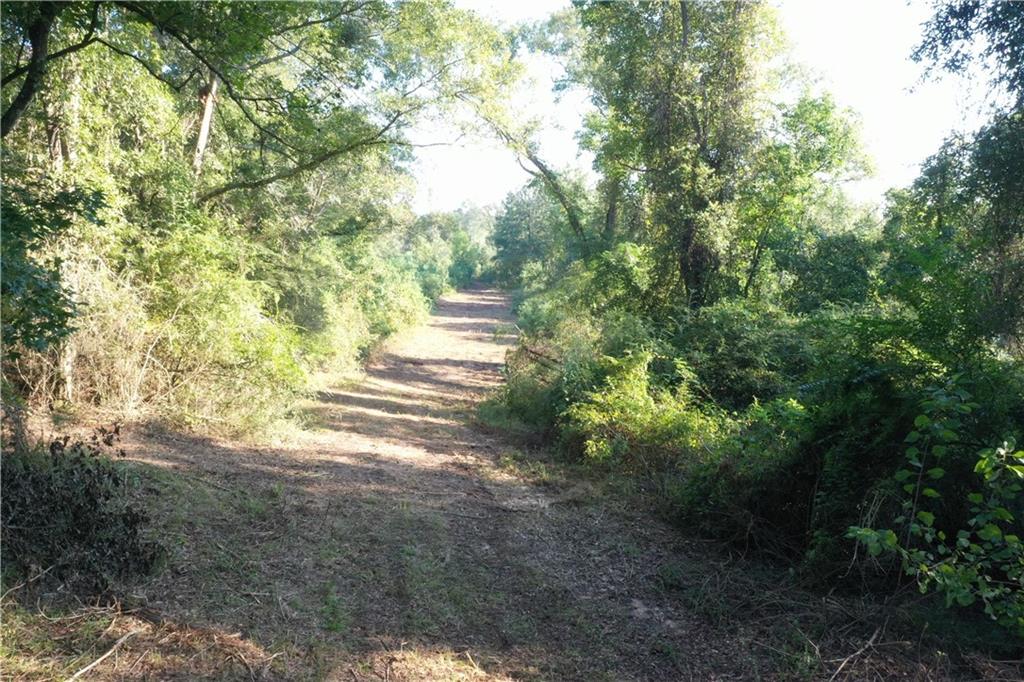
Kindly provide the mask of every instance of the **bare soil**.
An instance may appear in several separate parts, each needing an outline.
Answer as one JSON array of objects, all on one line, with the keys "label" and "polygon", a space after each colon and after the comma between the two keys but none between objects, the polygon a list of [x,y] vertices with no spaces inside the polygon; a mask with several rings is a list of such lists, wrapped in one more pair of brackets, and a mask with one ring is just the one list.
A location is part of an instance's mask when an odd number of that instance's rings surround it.
[{"label": "bare soil", "polygon": [[[22,651],[4,652],[9,676],[49,680],[67,675],[112,652],[83,677],[89,679],[545,680],[632,680],[887,679],[894,661],[883,649],[899,652],[918,643],[886,641],[885,633],[828,599],[783,597],[774,585],[750,580],[729,558],[667,526],[604,483],[530,458],[510,437],[476,424],[475,406],[499,385],[512,319],[505,294],[477,288],[443,298],[427,324],[390,344],[357,381],[324,391],[306,406],[312,425],[276,446],[257,446],[160,431],[131,432],[125,445],[130,459],[137,462],[158,535],[170,549],[166,564],[156,576],[126,588],[118,604],[84,608],[35,622],[35,640],[8,625]],[[939,658],[900,667],[902,679],[945,679],[950,669]],[[853,643],[874,640],[860,652],[852,645],[831,657],[820,641],[841,622]],[[807,608],[818,631],[805,630]]]}]

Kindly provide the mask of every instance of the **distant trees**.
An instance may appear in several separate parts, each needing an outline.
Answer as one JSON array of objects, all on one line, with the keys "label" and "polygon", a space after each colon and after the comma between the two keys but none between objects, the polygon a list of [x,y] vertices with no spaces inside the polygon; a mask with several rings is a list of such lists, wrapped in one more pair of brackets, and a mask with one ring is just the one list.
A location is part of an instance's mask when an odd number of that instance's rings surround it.
[{"label": "distant trees", "polygon": [[794,80],[791,84],[800,95],[786,102],[778,88],[790,76],[775,62],[780,37],[767,8],[756,3],[704,2],[635,3],[581,2],[574,16],[562,14],[526,33],[530,43],[556,54],[567,62],[567,80],[589,90],[596,109],[582,133],[584,145],[594,153],[601,184],[596,195],[588,198],[543,184],[559,204],[590,208],[582,219],[566,214],[580,255],[597,255],[600,249],[585,250],[587,240],[606,248],[623,239],[652,245],[657,271],[649,296],[660,305],[684,298],[694,309],[738,292],[749,294],[756,288],[765,260],[800,250],[813,226],[806,218],[815,199],[840,182],[865,170],[854,117],[825,94],[814,94]]}]

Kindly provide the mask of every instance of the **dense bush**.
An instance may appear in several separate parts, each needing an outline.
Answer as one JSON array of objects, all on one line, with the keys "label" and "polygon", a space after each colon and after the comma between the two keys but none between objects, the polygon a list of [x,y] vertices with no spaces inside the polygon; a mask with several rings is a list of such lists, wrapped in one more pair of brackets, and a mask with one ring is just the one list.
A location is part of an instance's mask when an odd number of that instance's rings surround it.
[{"label": "dense bush", "polygon": [[983,449],[979,454],[964,457],[972,447],[964,442],[963,428],[979,404],[972,402],[970,394],[952,381],[931,390],[914,421],[914,429],[905,437],[904,465],[894,473],[890,483],[899,488],[900,514],[892,519],[897,527],[879,530],[853,525],[847,534],[864,545],[872,557],[888,551],[899,557],[904,571],[918,580],[922,593],[933,587],[945,595],[947,605],[969,606],[979,601],[990,617],[1024,636],[1024,541],[1024,451],[1017,451],[1013,437],[996,447]]},{"label": "dense bush", "polygon": [[112,431],[89,443],[71,442],[66,437],[52,442],[49,447],[29,450],[6,450],[2,456],[2,522],[5,576],[12,578],[34,578],[42,572],[79,590],[105,591],[114,580],[148,572],[161,556],[162,547],[145,536],[146,515],[130,496],[132,484],[127,471],[99,452],[104,442],[112,443]]},{"label": "dense bush", "polygon": [[678,328],[671,341],[699,377],[702,385],[717,403],[730,409],[742,409],[755,400],[767,401],[790,393],[817,358],[801,320],[770,305],[742,300],[727,300],[693,311],[683,310],[679,317]]},{"label": "dense bush", "polygon": [[[570,406],[565,414],[567,435],[582,442],[582,454],[593,461],[613,463],[627,470],[651,473],[664,470],[666,464],[675,467],[687,465],[687,460],[701,460],[715,456],[733,424],[732,420],[714,411],[707,413],[694,401],[689,383],[685,379],[677,382],[673,390],[652,385],[650,352],[640,352],[618,359],[606,357],[603,385]],[[688,378],[692,375],[686,366],[681,363],[675,368],[680,376]]]},{"label": "dense bush", "polygon": [[52,243],[67,233],[76,217],[84,216],[95,221],[95,211],[102,202],[101,194],[73,189],[60,189],[41,182],[22,184],[6,183],[0,202],[0,220],[3,224],[1,292],[2,296],[2,334],[8,353],[16,355],[24,348],[39,351],[66,337],[71,330],[70,322],[74,312],[74,302],[60,279],[60,260],[52,251]]},{"label": "dense bush", "polygon": [[[895,258],[910,258],[904,243],[887,250],[875,235],[849,232],[817,240],[814,249],[762,261],[763,268],[793,268],[755,297],[726,297],[697,307],[655,292],[664,284],[648,248],[624,241],[590,257],[565,264],[515,264],[522,287],[517,309],[524,336],[508,361],[504,403],[519,419],[554,435],[567,456],[644,479],[670,517],[689,530],[729,541],[791,563],[808,579],[833,585],[841,575],[858,577],[858,586],[876,588],[897,583],[893,565],[873,561],[852,572],[849,565],[860,557],[848,529],[900,526],[900,543],[885,531],[864,530],[853,537],[899,554],[924,587],[938,586],[955,603],[978,602],[1003,622],[1015,627],[1019,606],[1011,586],[1019,581],[1019,500],[976,504],[978,452],[983,443],[1019,440],[1024,419],[1024,365],[978,329],[962,309],[935,311],[938,283],[915,282],[893,266]],[[925,516],[950,539],[967,528],[968,546],[929,549],[923,541],[940,537],[916,522],[909,545],[900,478],[908,448],[905,435],[921,423],[921,401],[939,384],[953,380],[978,404],[956,420],[956,439],[943,445],[943,476],[932,470],[925,497],[939,502]],[[1000,529],[1001,544],[981,521],[995,517],[1016,525]],[[959,267],[917,259],[936,272]]]}]

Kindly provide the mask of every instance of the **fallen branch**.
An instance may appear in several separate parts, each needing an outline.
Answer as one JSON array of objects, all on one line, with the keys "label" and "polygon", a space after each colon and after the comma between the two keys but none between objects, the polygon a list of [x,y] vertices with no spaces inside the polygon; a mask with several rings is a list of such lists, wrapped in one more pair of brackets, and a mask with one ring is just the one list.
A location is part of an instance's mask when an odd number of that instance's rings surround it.
[{"label": "fallen branch", "polygon": [[537,360],[541,364],[549,369],[553,369],[558,367],[560,363],[559,359],[551,356],[522,344],[520,347],[529,355]]},{"label": "fallen branch", "polygon": [[49,573],[52,569],[56,567],[56,563],[48,568],[29,579],[5,591],[0,597],[0,602],[3,602],[11,593],[16,591],[35,581]]}]

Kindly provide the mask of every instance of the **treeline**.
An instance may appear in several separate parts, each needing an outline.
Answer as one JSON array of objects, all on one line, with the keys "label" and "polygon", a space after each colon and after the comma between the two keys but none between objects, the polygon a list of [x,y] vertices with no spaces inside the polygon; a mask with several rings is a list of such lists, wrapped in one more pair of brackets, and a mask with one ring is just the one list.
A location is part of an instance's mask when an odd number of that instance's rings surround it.
[{"label": "treeline", "polygon": [[889,192],[881,215],[843,197],[842,182],[867,170],[853,117],[786,67],[771,9],[756,3],[582,3],[529,32],[533,44],[565,60],[567,80],[590,91],[595,109],[580,137],[596,159],[597,185],[540,177],[507,198],[495,224],[496,274],[521,293],[517,309],[525,336],[510,359],[503,403],[512,416],[557,438],[566,454],[635,477],[682,527],[782,560],[818,584],[884,591],[909,573],[924,591],[939,590],[947,603],[968,606],[1018,633],[1024,633],[1024,494],[1024,351],[1024,81],[1024,5],[961,2],[938,6],[915,57],[937,68],[964,71],[981,52],[1005,105],[974,135],[951,139],[926,162],[913,185]]},{"label": "treeline", "polygon": [[413,187],[408,167],[412,148],[404,131],[420,117],[443,115],[467,99],[484,97],[515,77],[507,38],[472,15],[439,2],[263,3],[8,2],[3,6],[3,389],[8,418],[27,404],[71,413],[85,405],[125,419],[153,418],[225,432],[257,430],[287,414],[297,396],[316,384],[317,376],[351,370],[378,340],[423,318],[433,298],[478,276],[487,265],[490,216],[476,209],[417,219],[409,208]]}]

